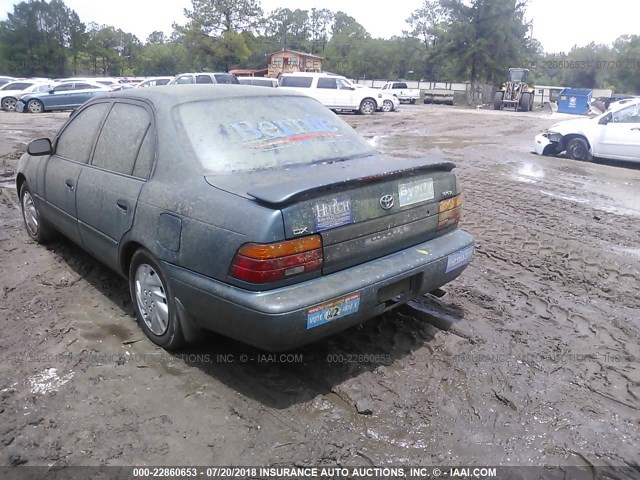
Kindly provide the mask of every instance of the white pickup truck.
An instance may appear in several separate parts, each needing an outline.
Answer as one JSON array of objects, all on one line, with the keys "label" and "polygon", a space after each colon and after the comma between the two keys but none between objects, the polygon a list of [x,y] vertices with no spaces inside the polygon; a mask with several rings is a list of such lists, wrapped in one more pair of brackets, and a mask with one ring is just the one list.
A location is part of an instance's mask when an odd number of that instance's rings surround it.
[{"label": "white pickup truck", "polygon": [[420,89],[412,89],[408,88],[406,82],[387,82],[382,88],[382,90],[388,93],[391,93],[398,98],[400,102],[405,102],[409,103],[414,104],[419,100],[420,96]]},{"label": "white pickup truck", "polygon": [[357,86],[344,77],[339,75],[328,73],[297,72],[280,75],[279,85],[281,89],[295,89],[314,98],[327,107],[335,111],[355,111],[366,115],[371,114],[378,110],[389,112],[395,110],[399,104],[399,100],[378,89]]}]

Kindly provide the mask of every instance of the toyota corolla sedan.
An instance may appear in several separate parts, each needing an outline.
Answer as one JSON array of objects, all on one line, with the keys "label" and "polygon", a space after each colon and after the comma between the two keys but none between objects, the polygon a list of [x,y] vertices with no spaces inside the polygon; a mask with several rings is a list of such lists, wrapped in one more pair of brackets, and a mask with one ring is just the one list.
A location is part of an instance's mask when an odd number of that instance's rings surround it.
[{"label": "toyota corolla sedan", "polygon": [[314,99],[291,91],[240,86],[177,86],[173,88],[155,87],[111,93],[89,101],[72,116],[53,139],[34,139],[20,160],[16,179],[27,233],[34,241],[45,242],[57,233],[63,234],[127,279],[139,325],[154,343],[170,350],[211,330],[270,351],[286,350],[333,334],[437,289],[460,275],[470,262],[474,248],[473,237],[458,227],[462,206],[461,188],[450,162],[434,159],[391,159],[375,151],[354,130]]},{"label": "toyota corolla sedan", "polygon": [[20,96],[15,105],[16,112],[33,113],[41,113],[46,111],[69,110],[74,110],[93,97],[102,95],[111,92],[110,88],[100,83],[84,80],[79,80],[75,81],[67,81],[56,84],[54,87],[44,92],[36,93],[31,93]]}]

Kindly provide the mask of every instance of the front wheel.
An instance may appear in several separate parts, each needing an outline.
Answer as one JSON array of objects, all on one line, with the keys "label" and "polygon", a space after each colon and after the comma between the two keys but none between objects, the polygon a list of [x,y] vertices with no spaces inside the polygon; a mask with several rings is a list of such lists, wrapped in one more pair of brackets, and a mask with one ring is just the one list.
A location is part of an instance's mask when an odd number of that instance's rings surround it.
[{"label": "front wheel", "polygon": [[32,113],[40,113],[44,112],[44,106],[42,102],[38,100],[30,100],[27,104],[27,110]]},{"label": "front wheel", "polygon": [[494,99],[493,106],[494,110],[502,110],[503,106],[503,104],[504,92],[497,92],[494,97]]},{"label": "front wheel", "polygon": [[377,106],[376,102],[372,99],[367,98],[362,101],[359,108],[359,113],[363,115],[370,115],[374,113],[377,108]]},{"label": "front wheel", "polygon": [[390,112],[394,110],[393,106],[393,102],[390,100],[384,100],[383,102],[382,111],[385,112]]},{"label": "front wheel", "polygon": [[592,156],[589,150],[588,144],[585,139],[581,138],[572,138],[568,143],[566,149],[567,155],[574,160],[587,161],[587,162],[592,160]]},{"label": "front wheel", "polygon": [[1,108],[8,111],[14,111],[15,109],[16,103],[16,99],[11,97],[7,97],[9,98],[4,98],[2,101]]},{"label": "front wheel", "polygon": [[157,345],[168,350],[180,348],[186,343],[178,317],[174,298],[170,287],[158,261],[147,250],[141,249],[134,254],[130,264],[129,273],[130,292],[138,323],[149,339]]}]

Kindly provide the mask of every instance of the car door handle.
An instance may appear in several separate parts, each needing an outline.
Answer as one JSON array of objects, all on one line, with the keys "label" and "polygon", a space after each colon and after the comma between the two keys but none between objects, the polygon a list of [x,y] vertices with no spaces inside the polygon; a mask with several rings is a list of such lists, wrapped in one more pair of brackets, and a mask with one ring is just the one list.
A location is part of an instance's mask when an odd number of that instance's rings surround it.
[{"label": "car door handle", "polygon": [[117,207],[124,212],[127,212],[129,208],[129,204],[126,200],[120,199],[116,201],[116,203]]},{"label": "car door handle", "polygon": [[75,183],[70,179],[66,179],[65,182],[65,184],[69,190],[73,191],[75,188]]}]

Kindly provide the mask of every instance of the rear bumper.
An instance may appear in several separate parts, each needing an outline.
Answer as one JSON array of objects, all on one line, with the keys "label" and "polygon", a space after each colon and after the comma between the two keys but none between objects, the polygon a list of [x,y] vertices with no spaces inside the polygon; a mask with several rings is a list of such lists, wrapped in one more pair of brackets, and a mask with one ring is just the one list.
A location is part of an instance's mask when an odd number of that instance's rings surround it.
[{"label": "rear bumper", "polygon": [[266,350],[279,351],[287,350],[312,342],[360,323],[389,309],[442,286],[456,278],[470,262],[474,243],[473,237],[462,230],[456,230],[432,240],[370,262],[295,285],[262,292],[250,292],[166,263],[162,264],[169,277],[174,294],[191,319],[200,327],[214,331]]}]

